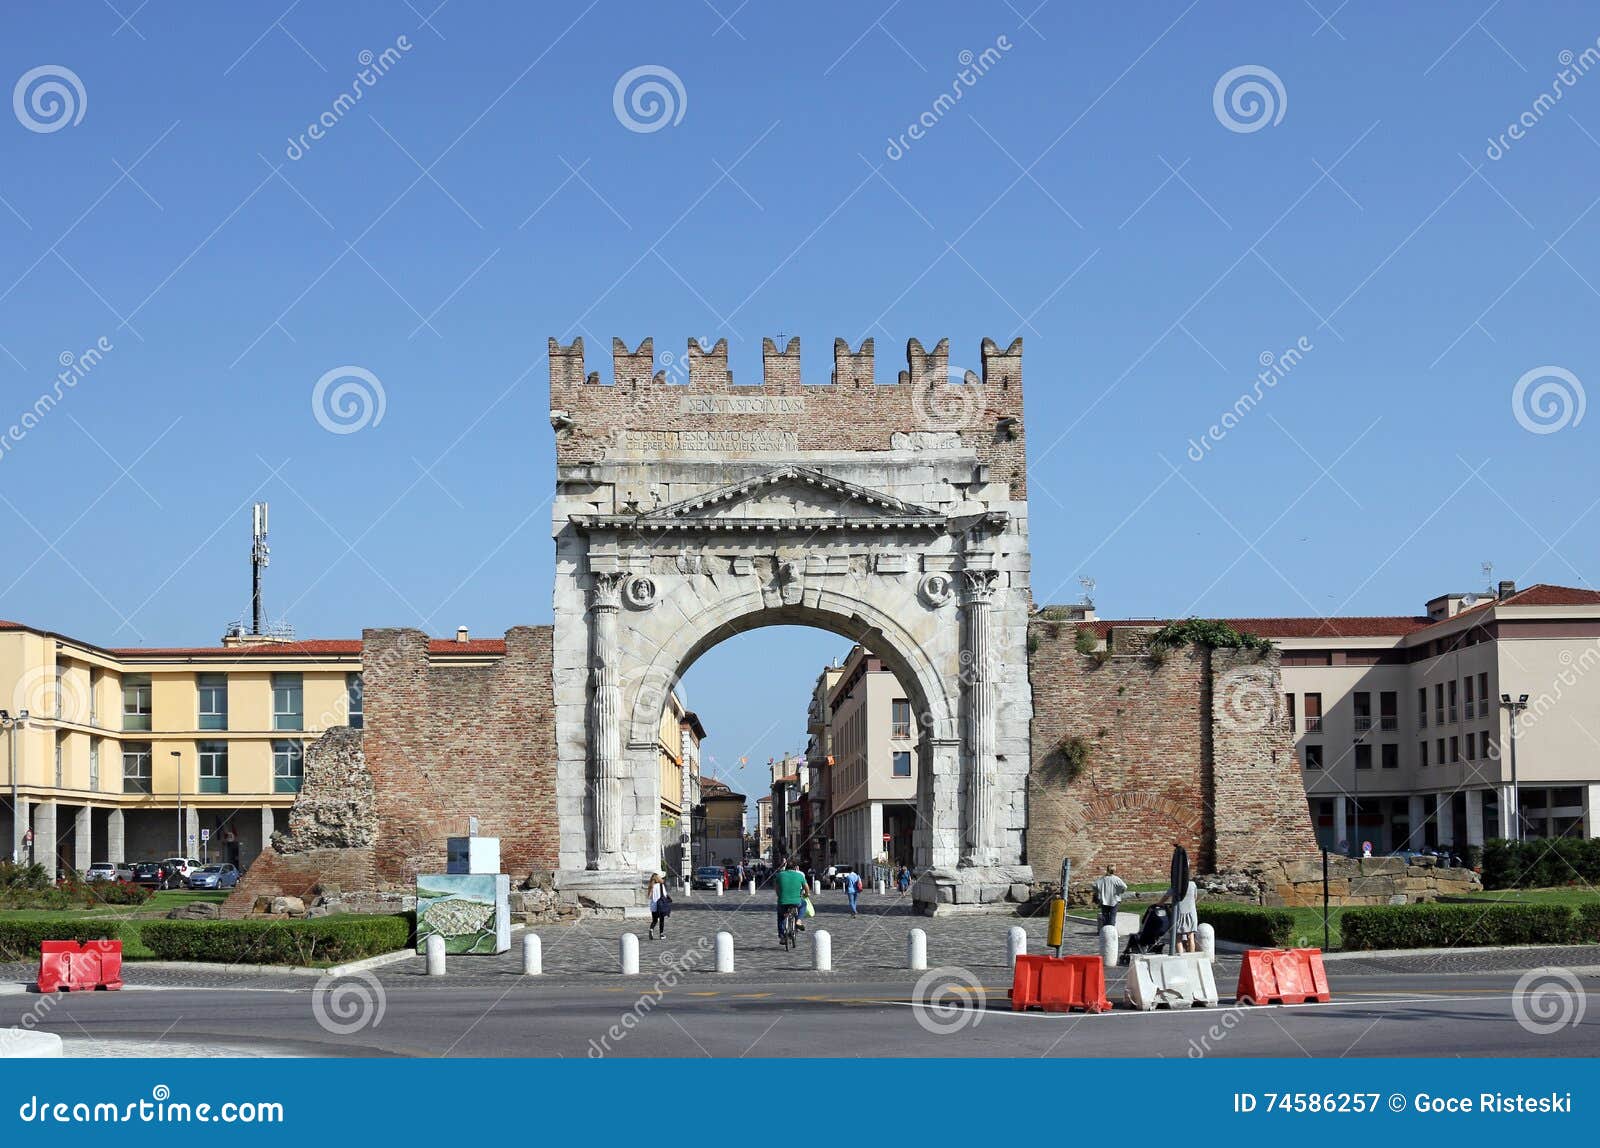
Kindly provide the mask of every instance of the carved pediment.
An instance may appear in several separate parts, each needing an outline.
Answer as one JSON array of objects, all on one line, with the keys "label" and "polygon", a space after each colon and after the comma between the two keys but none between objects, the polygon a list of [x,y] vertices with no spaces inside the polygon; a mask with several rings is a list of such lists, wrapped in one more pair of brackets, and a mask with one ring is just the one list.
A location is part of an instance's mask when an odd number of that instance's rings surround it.
[{"label": "carved pediment", "polygon": [[766,531],[848,529],[870,530],[890,528],[944,530],[948,521],[942,512],[804,467],[791,464],[634,515],[574,516],[573,521],[584,528],[619,527],[648,531]]}]

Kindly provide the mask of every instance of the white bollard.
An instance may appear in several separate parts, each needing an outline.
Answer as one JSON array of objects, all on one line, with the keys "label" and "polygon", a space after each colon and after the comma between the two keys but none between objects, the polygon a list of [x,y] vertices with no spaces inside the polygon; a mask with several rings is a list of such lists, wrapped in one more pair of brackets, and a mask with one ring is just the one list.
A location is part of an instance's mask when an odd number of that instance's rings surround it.
[{"label": "white bollard", "polygon": [[912,928],[908,934],[907,949],[907,967],[914,971],[927,970],[926,932],[920,928]]},{"label": "white bollard", "polygon": [[1100,954],[1103,965],[1107,968],[1112,968],[1116,966],[1118,959],[1118,933],[1116,927],[1112,925],[1100,927],[1099,934],[1099,942]]},{"label": "white bollard", "polygon": [[1018,956],[1026,954],[1027,948],[1027,935],[1025,929],[1019,926],[1013,926],[1008,931],[1006,949],[1006,963],[1008,967],[1014,967]]},{"label": "white bollard", "polygon": [[724,890],[725,878],[718,878],[716,893],[718,897],[722,897],[724,894]]},{"label": "white bollard", "polygon": [[639,975],[639,944],[637,936],[631,933],[624,933],[619,940],[619,962],[621,975],[628,976]]},{"label": "white bollard", "polygon": [[1202,953],[1209,959],[1214,960],[1216,955],[1215,936],[1214,928],[1209,924],[1200,924],[1197,929],[1198,939]]},{"label": "white bollard", "polygon": [[692,881],[686,878],[683,883],[683,895],[687,898],[692,897]]},{"label": "white bollard", "polygon": [[813,879],[813,895],[820,895],[822,888],[822,882],[820,877],[818,877]]},{"label": "white bollard", "polygon": [[814,967],[816,971],[823,972],[832,971],[831,946],[831,934],[826,930],[819,930],[814,933],[813,942]]},{"label": "white bollard", "polygon": [[720,931],[716,934],[715,943],[715,972],[720,973],[734,973],[734,949],[732,933],[725,931]]},{"label": "white bollard", "polygon": [[443,976],[446,972],[446,958],[444,938],[438,934],[431,934],[425,939],[426,972],[427,976]]},{"label": "white bollard", "polygon": [[877,891],[879,895],[885,895],[887,887],[885,881],[881,879],[877,882]]},{"label": "white bollard", "polygon": [[750,878],[747,884],[747,890],[749,895],[755,895],[756,891],[756,882],[754,878]]},{"label": "white bollard", "polygon": [[526,933],[523,940],[523,974],[533,976],[542,975],[542,944],[541,939],[536,933]]}]

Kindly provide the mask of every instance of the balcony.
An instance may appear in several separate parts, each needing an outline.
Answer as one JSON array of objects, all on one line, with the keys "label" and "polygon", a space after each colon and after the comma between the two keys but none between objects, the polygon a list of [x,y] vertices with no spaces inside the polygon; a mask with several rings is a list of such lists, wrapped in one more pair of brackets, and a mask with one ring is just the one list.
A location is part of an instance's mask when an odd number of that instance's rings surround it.
[{"label": "balcony", "polygon": [[1322,717],[1319,715],[1307,715],[1305,719],[1306,733],[1309,734],[1322,732]]},{"label": "balcony", "polygon": [[1383,715],[1380,719],[1380,730],[1387,732],[1397,732],[1399,727],[1398,717],[1395,715]]},{"label": "balcony", "polygon": [[1456,708],[1452,706],[1449,710],[1449,723],[1453,724],[1458,721],[1457,712]]},{"label": "balcony", "polygon": [[1364,733],[1370,731],[1372,727],[1372,718],[1368,715],[1357,715],[1354,719],[1354,729],[1357,734]]}]

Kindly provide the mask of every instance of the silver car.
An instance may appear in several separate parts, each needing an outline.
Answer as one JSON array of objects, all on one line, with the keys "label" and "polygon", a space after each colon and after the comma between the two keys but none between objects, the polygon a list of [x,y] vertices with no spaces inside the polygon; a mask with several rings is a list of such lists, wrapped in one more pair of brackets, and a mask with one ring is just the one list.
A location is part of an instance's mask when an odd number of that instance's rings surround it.
[{"label": "silver car", "polygon": [[93,863],[84,874],[85,880],[90,882],[105,881],[122,881],[131,882],[133,878],[132,866],[124,862],[116,862],[102,861]]}]

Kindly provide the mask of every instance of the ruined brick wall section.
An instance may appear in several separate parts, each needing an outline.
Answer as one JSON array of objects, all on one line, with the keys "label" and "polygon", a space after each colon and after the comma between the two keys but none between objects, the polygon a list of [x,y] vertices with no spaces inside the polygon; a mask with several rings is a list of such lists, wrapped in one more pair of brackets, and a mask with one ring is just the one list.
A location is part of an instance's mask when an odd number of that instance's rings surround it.
[{"label": "ruined brick wall section", "polygon": [[[1175,652],[1160,666],[1141,654],[1118,655],[1101,664],[1075,650],[1073,625],[1034,619],[1029,626],[1030,668],[1034,703],[1028,821],[1028,859],[1039,881],[1054,882],[1064,855],[1073,858],[1074,885],[1094,879],[1110,863],[1130,882],[1160,880],[1167,875],[1173,841],[1182,841],[1202,872],[1210,868],[1204,768],[1203,655],[1191,650]],[[1067,780],[1061,746],[1070,736],[1085,739],[1089,748],[1087,763],[1077,779]]]},{"label": "ruined brick wall section", "polygon": [[1215,808],[1218,812],[1215,836],[1216,870],[1223,871],[1253,863],[1307,857],[1318,852],[1302,775],[1284,705],[1280,654],[1220,649],[1210,652],[1211,721]]},{"label": "ruined brick wall section", "polygon": [[377,829],[373,784],[363,756],[363,730],[340,727],[328,731],[305,750],[302,789],[288,812],[287,832],[277,836],[272,846],[281,854],[302,853],[317,849],[370,849],[376,839]]},{"label": "ruined brick wall section", "polygon": [[447,837],[465,835],[470,815],[480,818],[480,834],[500,838],[502,868],[517,884],[555,870],[558,854],[552,631],[550,627],[516,627],[506,633],[506,655],[485,667],[430,666],[427,635],[412,629],[368,629],[362,637],[365,716],[364,755],[373,786],[378,825],[374,851],[379,885],[407,887],[420,871],[443,872]]},{"label": "ruined brick wall section", "polygon": [[739,439],[760,435],[760,452],[780,454],[814,451],[887,451],[896,448],[896,435],[921,434],[914,449],[937,449],[942,436],[959,435],[959,447],[975,450],[991,481],[1008,485],[1015,500],[1027,497],[1022,385],[1022,339],[1004,348],[985,338],[973,370],[958,358],[955,367],[965,381],[952,383],[948,339],[927,351],[915,338],[908,343],[906,367],[894,383],[876,383],[873,339],[866,339],[855,352],[841,339],[834,342],[832,383],[801,383],[799,338],[790,338],[782,349],[765,339],[762,386],[734,385],[725,339],[708,351],[690,339],[684,357],[657,371],[652,339],[644,339],[634,352],[614,339],[611,383],[587,369],[582,338],[568,346],[549,340],[551,407],[571,422],[556,429],[557,467],[586,464],[626,452],[631,435],[639,449],[657,449],[684,433],[712,432],[703,449],[718,455],[737,455]]},{"label": "ruined brick wall section", "polygon": [[327,888],[362,890],[375,888],[377,880],[373,852],[369,849],[336,848],[313,850],[287,855],[271,849],[262,851],[222,905],[221,916],[226,919],[239,919],[250,913],[258,897],[296,896],[311,905],[317,890]]},{"label": "ruined brick wall section", "polygon": [[[1075,883],[1096,877],[1110,863],[1130,882],[1165,879],[1174,840],[1185,844],[1197,872],[1213,872],[1260,860],[1310,855],[1316,851],[1305,795],[1282,708],[1278,655],[1182,648],[1158,661],[1147,656],[1141,632],[1130,628],[1113,630],[1113,656],[1102,663],[1074,649],[1075,626],[1036,618],[1030,624],[1030,673],[1034,698],[1028,825],[1028,859],[1041,881],[1053,881],[1064,855],[1072,857]],[[1070,737],[1084,738],[1089,748],[1086,765],[1077,779],[1066,778],[1061,746]]]}]

